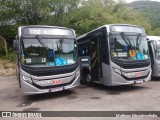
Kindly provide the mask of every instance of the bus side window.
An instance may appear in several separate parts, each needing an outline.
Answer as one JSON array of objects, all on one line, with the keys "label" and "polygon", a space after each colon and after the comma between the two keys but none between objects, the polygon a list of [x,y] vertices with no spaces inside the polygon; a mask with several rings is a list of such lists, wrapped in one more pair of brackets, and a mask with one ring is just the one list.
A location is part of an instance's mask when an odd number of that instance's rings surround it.
[{"label": "bus side window", "polygon": [[107,34],[106,28],[102,28],[101,42],[102,56],[102,62],[103,62],[109,65],[109,56],[108,47]]},{"label": "bus side window", "polygon": [[84,43],[80,44],[78,46],[78,56],[89,56],[90,52],[89,46],[89,42]]}]

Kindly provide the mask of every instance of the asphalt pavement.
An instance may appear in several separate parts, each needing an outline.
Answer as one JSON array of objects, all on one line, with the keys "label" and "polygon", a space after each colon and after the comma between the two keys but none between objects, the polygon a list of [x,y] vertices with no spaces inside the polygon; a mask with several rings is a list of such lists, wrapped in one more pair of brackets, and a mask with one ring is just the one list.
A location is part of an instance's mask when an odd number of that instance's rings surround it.
[{"label": "asphalt pavement", "polygon": [[[23,111],[21,112],[28,111],[160,111],[160,79],[156,78],[152,79],[151,81],[140,84],[138,84],[123,86],[109,87],[94,83],[89,86],[81,85],[73,89],[54,93],[42,94],[39,95],[25,96],[22,95],[15,76],[10,76],[8,77],[0,77],[0,111]],[[129,120],[132,118],[127,118],[127,116],[121,116],[124,118],[118,118],[120,119],[125,120]],[[76,119],[78,119],[78,117],[73,118],[69,117],[65,117],[65,120]],[[98,118],[93,117],[89,119],[102,119],[102,117],[96,117]],[[160,118],[154,118],[150,117],[149,120],[157,120]],[[83,117],[80,119],[88,120],[88,117]],[[147,120],[147,118],[135,118],[138,120],[142,119]],[[104,118],[103,116],[103,119],[111,119],[110,117]],[[49,119],[54,119],[52,118],[46,118]],[[59,119],[61,118],[56,118]],[[112,118],[115,119],[117,118]]]}]

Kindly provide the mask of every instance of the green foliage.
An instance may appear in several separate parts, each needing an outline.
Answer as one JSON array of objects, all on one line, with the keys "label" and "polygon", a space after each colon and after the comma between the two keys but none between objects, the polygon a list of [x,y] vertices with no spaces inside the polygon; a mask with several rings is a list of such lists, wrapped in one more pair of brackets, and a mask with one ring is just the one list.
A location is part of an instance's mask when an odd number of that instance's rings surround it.
[{"label": "green foliage", "polygon": [[12,46],[12,40],[14,40],[18,30],[18,25],[4,25],[0,27],[0,35],[1,35],[6,39],[10,46],[11,44]]},{"label": "green foliage", "polygon": [[39,24],[41,22],[46,22],[46,20],[49,15],[51,11],[50,12],[49,4],[50,0],[17,0],[2,0],[1,2],[0,0],[1,5],[0,3],[1,10],[0,8],[0,15],[3,17],[0,20],[2,24],[2,25],[21,24],[19,25],[23,24],[28,25],[35,24]]},{"label": "green foliage", "polygon": [[[6,55],[3,53],[1,54],[0,52],[0,58],[2,58],[4,60],[15,61],[16,57],[16,54],[13,52],[11,46],[8,50],[8,55]],[[0,46],[0,48],[1,48],[1,47]]]},{"label": "green foliage", "polygon": [[[142,11],[134,11],[129,7],[125,3],[123,0],[116,2],[113,0],[13,0],[0,0],[0,35],[4,37],[7,41],[9,48],[12,44],[12,42],[17,32],[17,27],[24,25],[45,25],[62,26],[71,28],[75,29],[76,33],[78,36],[105,24],[113,24],[118,23],[129,24],[133,24],[144,27],[147,33],[147,34],[151,34],[158,35],[160,32],[160,25],[158,28],[159,20],[156,18],[160,18],[159,14],[159,10],[154,3],[152,7],[152,2],[148,4],[143,5],[143,9],[150,9],[147,11],[147,15]],[[9,50],[10,55],[5,58],[14,59],[13,55],[12,50]],[[0,45],[0,56],[3,56],[3,47],[4,46]],[[137,4],[130,5],[135,6],[137,10],[141,8],[139,3]],[[142,5],[144,1],[140,3]],[[151,5],[151,10],[149,5]]]},{"label": "green foliage", "polygon": [[2,59],[11,61],[15,61],[15,57],[16,57],[14,53],[10,53],[7,55],[5,55],[1,57]]},{"label": "green foliage", "polygon": [[158,36],[160,36],[160,27],[153,30],[153,35]]},{"label": "green foliage", "polygon": [[102,25],[112,23],[112,20],[115,18],[111,15],[105,10],[104,6],[101,6],[103,5],[99,3],[99,4],[92,3],[92,4],[86,6],[81,8],[79,8],[71,12],[66,14],[67,15],[64,15],[69,17],[67,18],[65,24],[64,22],[64,26],[66,26],[72,28],[76,30],[77,35],[81,35],[82,34],[98,27]]},{"label": "green foliage", "polygon": [[[151,25],[147,22],[145,17],[138,12],[136,12],[126,6],[126,4],[122,1],[116,3],[112,0],[88,0],[87,2],[83,2],[80,7],[76,8],[73,10],[62,15],[61,14],[61,19],[65,21],[59,21],[59,25],[69,27],[75,29],[78,36],[85,33],[89,31],[105,24],[113,24],[118,23],[129,24],[133,24],[141,26],[145,28],[147,33],[151,33]],[[54,18],[56,16],[50,16]]]},{"label": "green foliage", "polygon": [[5,49],[3,44],[0,44],[0,54],[1,56],[5,55]]},{"label": "green foliage", "polygon": [[153,27],[153,28],[157,28],[160,27],[160,2],[152,1],[136,1],[129,4],[129,6],[133,8],[133,9],[138,11],[142,14],[144,14]]},{"label": "green foliage", "polygon": [[[151,34],[152,33],[151,28],[152,30],[152,27],[148,21],[146,20],[145,16],[144,16],[139,12],[137,12],[132,9],[128,7],[123,3],[121,3],[117,4],[117,5],[119,9],[115,12],[115,16],[117,16],[116,22],[118,23],[131,24],[137,25],[142,27],[145,28],[147,34]],[[117,10],[117,7],[116,8]]]}]

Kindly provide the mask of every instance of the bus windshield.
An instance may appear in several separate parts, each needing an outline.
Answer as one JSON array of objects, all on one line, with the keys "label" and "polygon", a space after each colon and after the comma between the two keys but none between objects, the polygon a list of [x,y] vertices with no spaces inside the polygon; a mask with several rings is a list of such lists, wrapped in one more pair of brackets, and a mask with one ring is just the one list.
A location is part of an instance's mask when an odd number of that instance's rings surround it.
[{"label": "bus windshield", "polygon": [[42,39],[39,37],[35,38],[37,39],[23,39],[22,44],[22,53],[21,58],[22,64],[28,65],[36,67],[44,67],[57,66],[61,66],[65,65],[74,64],[75,63],[77,58],[76,57],[76,50],[75,39],[68,39],[64,38],[58,39]]},{"label": "bus windshield", "polygon": [[118,33],[120,34],[113,34],[112,39],[110,39],[111,53],[111,57],[116,59],[123,60],[131,61],[136,60],[144,60],[149,59],[149,54],[147,42],[146,37],[141,35],[141,34],[136,35],[123,33]]}]

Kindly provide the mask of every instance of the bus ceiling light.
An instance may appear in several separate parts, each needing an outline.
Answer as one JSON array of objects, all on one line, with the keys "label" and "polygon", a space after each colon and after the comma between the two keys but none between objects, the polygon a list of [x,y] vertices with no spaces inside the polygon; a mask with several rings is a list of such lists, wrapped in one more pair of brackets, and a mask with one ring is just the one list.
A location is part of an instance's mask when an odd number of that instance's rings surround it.
[{"label": "bus ceiling light", "polygon": [[32,81],[30,77],[23,76],[23,79],[24,81],[29,83],[32,84]]},{"label": "bus ceiling light", "polygon": [[121,71],[119,69],[113,68],[113,71],[119,75],[121,75]]}]

